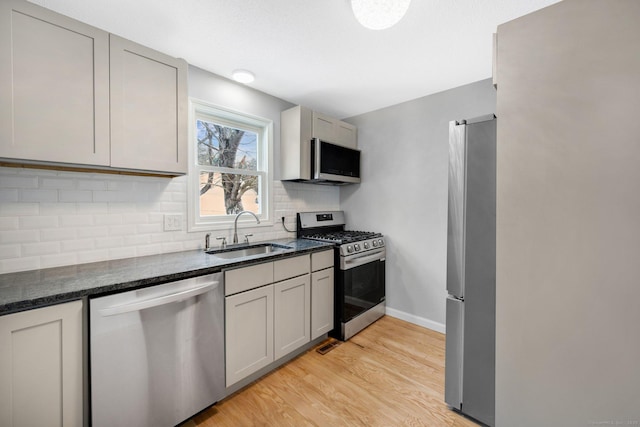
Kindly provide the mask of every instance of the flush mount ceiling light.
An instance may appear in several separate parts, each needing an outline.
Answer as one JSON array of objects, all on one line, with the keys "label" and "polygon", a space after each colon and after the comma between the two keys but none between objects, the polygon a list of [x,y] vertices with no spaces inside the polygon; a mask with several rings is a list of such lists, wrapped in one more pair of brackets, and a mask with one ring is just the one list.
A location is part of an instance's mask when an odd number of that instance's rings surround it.
[{"label": "flush mount ceiling light", "polygon": [[232,78],[236,81],[242,83],[250,83],[254,81],[255,77],[253,73],[247,70],[239,69],[235,70],[234,70],[232,74]]},{"label": "flush mount ceiling light", "polygon": [[388,28],[394,25],[402,19],[409,7],[411,0],[351,0],[351,5],[355,16],[360,24],[369,29],[376,30],[380,30]]}]

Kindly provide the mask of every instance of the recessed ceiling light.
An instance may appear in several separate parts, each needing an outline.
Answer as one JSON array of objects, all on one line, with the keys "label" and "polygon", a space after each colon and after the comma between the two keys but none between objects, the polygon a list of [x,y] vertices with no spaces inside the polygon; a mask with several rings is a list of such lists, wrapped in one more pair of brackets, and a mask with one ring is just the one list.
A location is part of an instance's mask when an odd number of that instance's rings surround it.
[{"label": "recessed ceiling light", "polygon": [[355,16],[359,23],[368,29],[379,30],[385,29],[391,27],[401,20],[407,11],[410,4],[411,0],[351,0],[352,9]]},{"label": "recessed ceiling light", "polygon": [[236,81],[242,83],[250,83],[254,81],[255,77],[253,73],[247,70],[239,69],[235,70],[234,70],[232,74],[232,78]]}]

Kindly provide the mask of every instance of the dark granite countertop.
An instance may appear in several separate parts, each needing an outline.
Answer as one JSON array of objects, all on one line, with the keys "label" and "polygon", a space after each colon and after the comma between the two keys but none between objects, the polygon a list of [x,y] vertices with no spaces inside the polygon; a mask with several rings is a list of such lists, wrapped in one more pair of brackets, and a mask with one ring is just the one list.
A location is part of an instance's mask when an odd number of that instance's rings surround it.
[{"label": "dark granite countertop", "polygon": [[329,244],[303,239],[278,239],[271,242],[292,247],[274,254],[258,255],[228,260],[222,259],[197,250],[99,262],[4,274],[0,276],[0,315],[6,314],[79,299],[84,297],[123,291],[214,273],[226,268],[251,264],[315,251],[333,246]]}]

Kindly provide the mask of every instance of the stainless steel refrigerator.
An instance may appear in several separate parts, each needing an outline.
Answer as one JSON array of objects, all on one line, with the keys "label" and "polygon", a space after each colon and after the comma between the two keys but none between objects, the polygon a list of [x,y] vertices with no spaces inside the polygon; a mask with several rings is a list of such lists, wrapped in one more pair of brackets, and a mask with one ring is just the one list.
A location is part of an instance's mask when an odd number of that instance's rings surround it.
[{"label": "stainless steel refrigerator", "polygon": [[494,114],[473,119],[450,122],[449,159],[447,277],[446,326],[445,402],[453,408],[490,426],[494,425],[495,413],[495,325],[496,173],[496,120]]}]

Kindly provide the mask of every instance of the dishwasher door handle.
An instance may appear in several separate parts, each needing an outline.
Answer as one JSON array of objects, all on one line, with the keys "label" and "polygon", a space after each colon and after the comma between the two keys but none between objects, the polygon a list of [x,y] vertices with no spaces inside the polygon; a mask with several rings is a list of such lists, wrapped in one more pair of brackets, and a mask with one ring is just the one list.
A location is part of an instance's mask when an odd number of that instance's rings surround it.
[{"label": "dishwasher door handle", "polygon": [[167,304],[197,296],[210,291],[220,284],[218,281],[213,281],[197,287],[162,296],[139,300],[133,302],[109,307],[99,310],[100,315],[104,317],[127,313],[141,310]]}]

